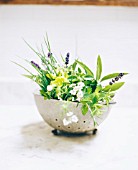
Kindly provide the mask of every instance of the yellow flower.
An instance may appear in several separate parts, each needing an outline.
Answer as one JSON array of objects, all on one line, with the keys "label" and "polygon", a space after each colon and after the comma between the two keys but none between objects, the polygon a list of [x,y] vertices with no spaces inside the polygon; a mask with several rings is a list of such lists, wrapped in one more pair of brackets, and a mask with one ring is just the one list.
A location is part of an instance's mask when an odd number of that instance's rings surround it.
[{"label": "yellow flower", "polygon": [[47,72],[46,77],[48,77],[50,79],[55,79],[57,77],[55,75],[48,73]]},{"label": "yellow flower", "polygon": [[68,82],[67,78],[61,76],[59,77],[55,77],[57,78],[53,81],[51,81],[51,85],[60,86],[61,87],[65,81],[67,84]]}]

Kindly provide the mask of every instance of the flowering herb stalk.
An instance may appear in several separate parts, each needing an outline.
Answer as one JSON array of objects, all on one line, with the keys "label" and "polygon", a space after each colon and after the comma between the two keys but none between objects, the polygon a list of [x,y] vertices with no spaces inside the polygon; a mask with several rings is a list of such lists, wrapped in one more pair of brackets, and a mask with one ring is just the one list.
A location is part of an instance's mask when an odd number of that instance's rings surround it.
[{"label": "flowering herb stalk", "polygon": [[[38,84],[40,88],[40,94],[46,99],[53,99],[66,101],[71,102],[76,102],[77,104],[81,104],[81,110],[83,115],[85,115],[89,112],[90,113],[95,125],[96,125],[95,116],[99,116],[102,112],[102,108],[109,104],[112,100],[114,96],[115,91],[124,85],[124,82],[118,82],[123,76],[128,73],[121,72],[109,74],[103,77],[102,76],[102,61],[99,55],[97,59],[97,63],[96,74],[94,74],[90,68],[82,62],[76,59],[73,63],[69,64],[69,58],[71,57],[69,53],[66,54],[65,59],[62,56],[63,64],[59,64],[51,51],[50,43],[47,36],[44,40],[48,51],[46,55],[42,46],[42,53],[35,50],[26,42],[27,44],[35,53],[40,59],[42,64],[41,68],[34,60],[29,62],[37,72],[37,74],[34,74],[19,64],[15,63],[25,69],[28,73],[25,77],[29,78]],[[77,117],[74,116],[72,112],[68,112],[67,118],[63,120],[63,124],[67,125],[72,122],[78,122]],[[108,81],[110,80],[104,87],[103,83],[104,81]]]}]

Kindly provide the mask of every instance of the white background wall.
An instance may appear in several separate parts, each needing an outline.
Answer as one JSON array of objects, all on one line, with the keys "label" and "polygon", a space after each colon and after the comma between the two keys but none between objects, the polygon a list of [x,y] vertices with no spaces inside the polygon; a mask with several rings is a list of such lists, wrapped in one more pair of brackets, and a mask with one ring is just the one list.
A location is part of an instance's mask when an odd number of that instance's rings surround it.
[{"label": "white background wall", "polygon": [[107,7],[85,6],[31,6],[1,6],[0,7],[0,89],[1,93],[0,100],[0,104],[34,104],[32,93],[37,86],[32,83],[20,75],[26,73],[21,69],[9,61],[13,60],[26,65],[23,60],[19,59],[17,56],[31,60],[37,60],[35,54],[27,47],[22,38],[28,41],[31,45],[35,47],[41,43],[43,43],[43,37],[47,31],[48,34],[54,54],[59,55],[61,52],[64,56],[69,51],[74,59],[77,55],[93,69],[95,69],[97,55],[100,54],[103,61],[103,75],[114,72],[121,72],[123,71],[131,73],[123,80],[127,83],[117,94],[117,101],[119,106],[137,106],[138,90],[138,8],[122,7]]}]

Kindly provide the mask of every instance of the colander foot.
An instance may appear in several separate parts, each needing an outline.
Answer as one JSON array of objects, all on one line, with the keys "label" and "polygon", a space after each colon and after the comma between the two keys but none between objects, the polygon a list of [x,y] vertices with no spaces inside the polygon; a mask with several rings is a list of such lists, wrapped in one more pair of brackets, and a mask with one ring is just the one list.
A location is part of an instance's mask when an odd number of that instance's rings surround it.
[{"label": "colander foot", "polygon": [[92,132],[93,135],[96,135],[98,129],[94,129]]},{"label": "colander foot", "polygon": [[53,134],[57,136],[58,134],[58,133],[57,129],[55,129],[51,131]]}]

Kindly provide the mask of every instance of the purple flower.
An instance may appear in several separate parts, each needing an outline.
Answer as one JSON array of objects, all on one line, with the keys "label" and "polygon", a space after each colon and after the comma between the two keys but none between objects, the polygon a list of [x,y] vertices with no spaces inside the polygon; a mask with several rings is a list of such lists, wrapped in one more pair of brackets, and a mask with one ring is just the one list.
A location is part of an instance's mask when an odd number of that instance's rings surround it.
[{"label": "purple flower", "polygon": [[120,79],[121,78],[122,78],[124,74],[125,73],[121,73],[118,75]]},{"label": "purple flower", "polygon": [[47,56],[49,57],[53,54],[51,52],[48,52]]},{"label": "purple flower", "polygon": [[39,69],[41,69],[39,65],[33,61],[31,61],[31,64],[38,68]]},{"label": "purple flower", "polygon": [[113,84],[124,76],[124,73],[119,73],[118,76],[114,77],[116,78],[111,80],[113,81],[108,83],[110,84],[108,85],[112,85]]},{"label": "purple flower", "polygon": [[119,79],[118,75],[116,78],[115,76],[115,81],[118,81]]},{"label": "purple flower", "polygon": [[68,52],[65,59],[65,61],[66,67],[69,63],[69,58],[70,54]]}]

